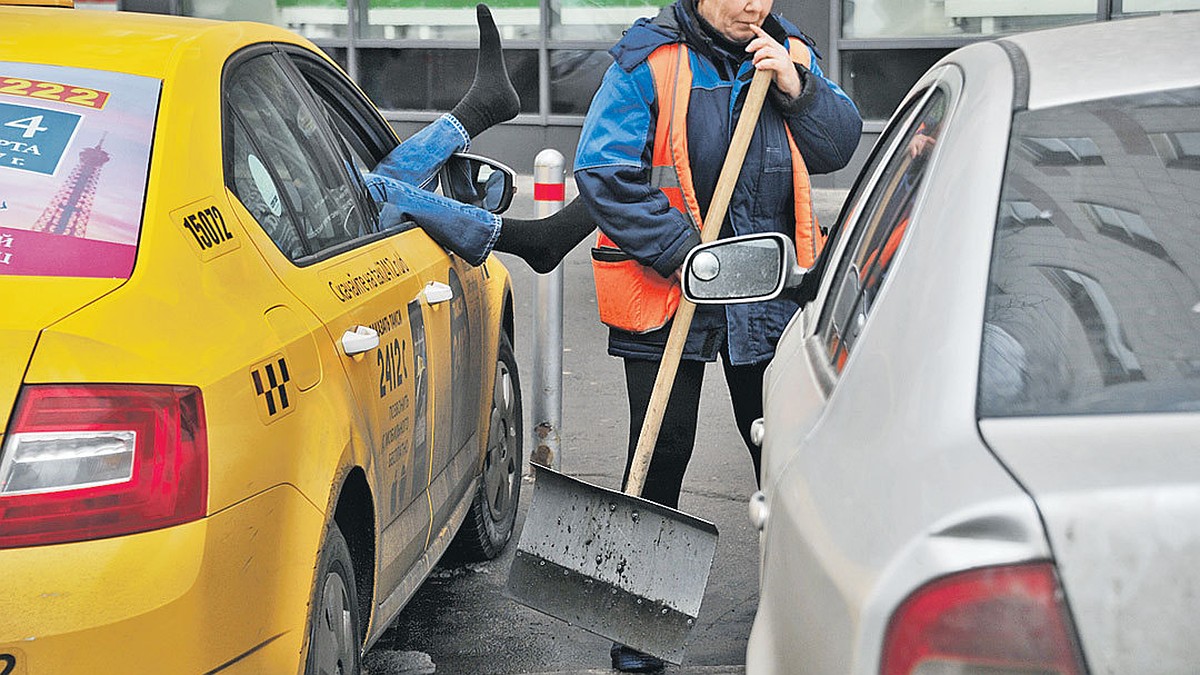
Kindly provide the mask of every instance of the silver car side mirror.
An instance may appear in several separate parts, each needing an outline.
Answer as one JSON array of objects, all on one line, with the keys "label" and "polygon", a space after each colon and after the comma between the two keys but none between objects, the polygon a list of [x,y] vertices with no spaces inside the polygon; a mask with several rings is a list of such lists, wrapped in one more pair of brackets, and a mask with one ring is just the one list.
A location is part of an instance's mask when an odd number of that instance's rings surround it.
[{"label": "silver car side mirror", "polygon": [[690,252],[683,263],[683,295],[695,304],[726,304],[763,301],[777,298],[785,289],[798,286],[807,270],[798,266],[793,243],[785,235],[778,233],[764,233],[739,236],[699,245]]},{"label": "silver car side mirror", "polygon": [[505,165],[489,158],[467,153],[454,153],[442,167],[439,176],[444,193],[452,199],[479,207],[495,214],[503,213],[509,207],[515,193],[515,172]]}]

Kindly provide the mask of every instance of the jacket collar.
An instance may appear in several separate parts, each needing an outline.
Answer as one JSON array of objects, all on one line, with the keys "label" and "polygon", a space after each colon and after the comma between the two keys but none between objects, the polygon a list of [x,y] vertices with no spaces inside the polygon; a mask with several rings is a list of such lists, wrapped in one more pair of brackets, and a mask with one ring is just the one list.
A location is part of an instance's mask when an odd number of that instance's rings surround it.
[{"label": "jacket collar", "polygon": [[[692,12],[684,3],[694,6],[695,0],[677,0],[673,3],[662,8],[654,18],[639,18],[625,33],[621,40],[608,51],[615,61],[625,72],[630,72],[656,49],[665,44],[682,42],[712,58],[717,57],[721,60],[732,60],[736,65],[744,56],[732,54],[716,45],[697,23]],[[811,46],[813,42],[793,24],[777,14],[769,14],[763,25],[767,33],[781,42],[788,36],[799,38]]]},{"label": "jacket collar", "polygon": [[727,63],[734,71],[747,55],[744,51],[744,45],[740,45],[719,35],[718,31],[709,24],[697,11],[697,0],[680,0],[675,3],[677,19],[689,47],[700,52],[713,61]]}]

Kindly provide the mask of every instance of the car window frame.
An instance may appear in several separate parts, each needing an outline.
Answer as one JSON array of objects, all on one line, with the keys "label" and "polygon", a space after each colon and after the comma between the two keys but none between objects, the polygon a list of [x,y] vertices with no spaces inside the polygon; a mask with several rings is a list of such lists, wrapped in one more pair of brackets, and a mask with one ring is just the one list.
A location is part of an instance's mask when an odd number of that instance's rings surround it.
[{"label": "car window frame", "polygon": [[[362,170],[370,171],[401,143],[394,130],[371,101],[337,65],[308,50],[292,45],[280,45],[281,52],[290,62],[298,77],[323,110],[331,116],[330,127],[339,138]],[[406,219],[371,238],[365,239],[367,243],[418,227],[415,221]],[[370,202],[369,207],[376,210],[376,204],[369,194],[365,198]]]},{"label": "car window frame", "polygon": [[[245,126],[229,100],[230,87],[242,66],[260,57],[270,58],[279,68],[304,102],[315,114],[315,122],[327,145],[344,160],[350,160],[341,134],[327,117],[327,110],[285,51],[285,45],[277,43],[262,43],[243,48],[227,58],[222,73],[221,103],[223,168],[225,185],[235,195],[233,139],[235,125]],[[366,220],[364,233],[346,240],[314,250],[295,218],[290,208],[286,209],[288,222],[297,230],[305,251],[303,255],[293,257],[280,249],[282,256],[297,267],[305,267],[362,247],[387,236],[391,233],[379,230],[376,208],[360,185],[350,185],[357,205],[356,209]],[[264,165],[278,185],[274,167]],[[257,144],[252,134],[246,134],[251,144]],[[286,201],[287,195],[280,195]]]},{"label": "car window frame", "polygon": [[[945,74],[952,66],[943,66],[928,73],[898,107],[873,148],[851,190],[844,201],[837,220],[830,233],[825,252],[812,271],[821,275],[816,296],[812,303],[803,310],[807,320],[804,329],[806,354],[823,392],[828,395],[840,379],[841,373],[834,365],[822,335],[839,298],[834,285],[846,256],[854,253],[847,250],[866,220],[863,209],[871,202],[898,151],[903,153],[907,139],[935,92],[941,91],[946,97],[943,123],[950,119],[961,91],[946,81]],[[920,201],[925,186],[919,186],[914,197],[914,204]]]},{"label": "car window frame", "polygon": [[363,159],[369,159],[375,165],[400,143],[394,131],[371,101],[345,74],[319,55],[297,46],[284,44],[279,46],[280,50],[295,69],[297,74],[320,103],[324,103],[336,108],[339,117],[353,133],[353,137],[345,139],[353,145],[351,151],[363,154]]},{"label": "car window frame", "polygon": [[[354,138],[348,140],[326,106],[326,102],[315,89],[311,81],[303,75],[295,60],[282,45],[278,45],[276,59],[291,79],[296,88],[317,113],[318,123],[330,146],[334,151],[343,153],[342,161],[353,160],[353,148],[347,147],[353,139],[363,145],[362,140],[356,133]],[[362,174],[354,174],[352,181],[355,188],[352,193],[358,204],[359,212],[369,217],[368,228],[365,233],[336,245],[326,247],[323,251],[329,251],[330,255],[318,258],[325,259],[370,243],[387,236],[391,232],[381,232],[378,210],[374,200],[370,198],[365,181]]]}]

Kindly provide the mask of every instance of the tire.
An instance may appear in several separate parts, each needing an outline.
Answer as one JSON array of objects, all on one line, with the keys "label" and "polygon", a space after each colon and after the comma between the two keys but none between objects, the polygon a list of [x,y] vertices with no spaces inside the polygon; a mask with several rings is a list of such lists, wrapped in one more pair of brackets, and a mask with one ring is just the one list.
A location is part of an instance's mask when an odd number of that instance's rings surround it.
[{"label": "tire", "polygon": [[310,607],[308,644],[305,675],[358,675],[361,668],[362,630],[353,564],[347,543],[336,523],[331,523],[320,553],[315,587]]},{"label": "tire", "polygon": [[501,553],[512,535],[520,495],[523,454],[522,404],[517,366],[511,343],[507,335],[502,332],[500,337],[483,471],[469,512],[454,542],[452,552],[455,558],[465,561],[478,561],[494,559]]}]

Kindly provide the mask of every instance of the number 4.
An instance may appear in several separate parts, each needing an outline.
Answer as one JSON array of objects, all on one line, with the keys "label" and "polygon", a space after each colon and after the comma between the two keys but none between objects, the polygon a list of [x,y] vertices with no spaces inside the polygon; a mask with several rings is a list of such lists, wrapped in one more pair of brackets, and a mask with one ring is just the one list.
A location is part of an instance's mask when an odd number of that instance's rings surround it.
[{"label": "number 4", "polygon": [[48,127],[41,126],[43,119],[43,115],[34,116],[15,120],[5,123],[5,126],[24,130],[22,138],[31,138],[38,132],[48,130]]}]

